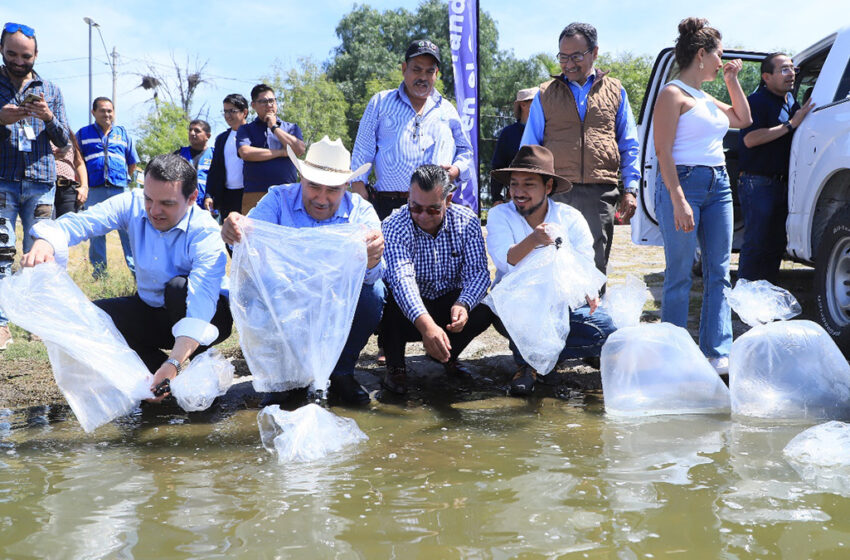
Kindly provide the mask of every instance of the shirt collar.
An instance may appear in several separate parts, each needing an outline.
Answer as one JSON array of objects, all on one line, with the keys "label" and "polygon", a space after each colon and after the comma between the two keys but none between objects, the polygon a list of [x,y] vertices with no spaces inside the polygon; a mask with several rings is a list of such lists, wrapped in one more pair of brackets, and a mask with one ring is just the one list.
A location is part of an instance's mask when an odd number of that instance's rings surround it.
[{"label": "shirt collar", "polygon": [[302,184],[296,183],[297,187],[295,191],[295,196],[292,203],[292,209],[297,212],[301,212],[310,219],[318,223],[330,222],[335,219],[340,218],[348,222],[353,208],[353,203],[351,195],[348,191],[344,193],[339,206],[333,216],[326,220],[319,221],[312,217],[307,211],[304,205],[303,201]]},{"label": "shirt collar", "polygon": [[588,77],[584,84],[581,84],[576,81],[568,80],[566,76],[562,74],[563,79],[566,83],[574,85],[582,89],[588,89],[592,86],[595,81],[597,77],[597,73],[595,68],[592,73]]}]

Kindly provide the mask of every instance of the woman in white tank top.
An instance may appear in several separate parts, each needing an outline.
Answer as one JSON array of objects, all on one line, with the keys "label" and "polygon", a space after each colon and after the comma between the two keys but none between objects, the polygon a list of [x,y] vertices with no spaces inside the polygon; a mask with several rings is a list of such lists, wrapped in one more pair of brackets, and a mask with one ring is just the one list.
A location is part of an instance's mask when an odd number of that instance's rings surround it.
[{"label": "woman in white tank top", "polygon": [[[729,274],[733,228],[732,197],[723,150],[723,139],[729,127],[744,128],[751,123],[749,105],[736,76],[743,65],[739,59],[723,64],[721,34],[703,19],[688,18],[679,23],[679,37],[676,44],[676,59],[680,69],[679,79],[671,81],[660,93],[655,106],[653,120],[655,145],[660,173],[656,187],[656,213],[664,242],[666,265],[662,301],[662,321],[686,327],[691,284],[691,266],[697,245],[701,248],[703,264],[703,299],[700,320],[699,347],[719,373],[728,373],[728,357],[732,341],[731,312],[722,290],[730,285]],[[701,89],[701,83],[714,80],[721,69],[732,102],[731,106],[717,100]]]}]

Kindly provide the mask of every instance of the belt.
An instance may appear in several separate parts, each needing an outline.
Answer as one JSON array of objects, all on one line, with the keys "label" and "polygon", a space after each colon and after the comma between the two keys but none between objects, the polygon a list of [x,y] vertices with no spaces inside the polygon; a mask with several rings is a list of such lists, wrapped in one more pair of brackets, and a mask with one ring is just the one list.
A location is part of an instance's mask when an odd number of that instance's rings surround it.
[{"label": "belt", "polygon": [[374,191],[374,197],[381,199],[408,199],[408,191]]},{"label": "belt", "polygon": [[56,184],[57,187],[75,187],[79,186],[79,183],[71,180],[64,177],[57,177]]},{"label": "belt", "polygon": [[749,175],[749,176],[766,178],[778,182],[787,182],[788,176],[787,174],[778,174],[768,175],[764,174],[752,173],[743,171],[739,173],[741,176],[745,175]]}]

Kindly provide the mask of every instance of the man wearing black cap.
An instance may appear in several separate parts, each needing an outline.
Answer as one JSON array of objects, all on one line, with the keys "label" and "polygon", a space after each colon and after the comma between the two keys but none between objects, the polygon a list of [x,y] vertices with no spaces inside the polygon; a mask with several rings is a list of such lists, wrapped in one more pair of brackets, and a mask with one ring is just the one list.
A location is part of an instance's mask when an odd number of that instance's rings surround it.
[{"label": "man wearing black cap", "polygon": [[[570,181],[556,174],[553,155],[547,148],[537,145],[527,145],[521,147],[509,168],[491,171],[491,178],[509,186],[511,201],[494,207],[488,212],[487,237],[486,241],[488,253],[497,269],[493,287],[535,250],[555,243],[551,232],[558,231],[562,236],[562,242],[590,262],[594,261],[593,235],[581,212],[569,205],[550,200],[549,196],[554,192],[568,192],[572,187]],[[570,310],[570,330],[559,357],[559,361],[571,358],[585,358],[595,362],[607,337],[615,330],[612,319],[598,307],[600,297],[595,293],[586,295],[587,305]],[[535,371],[523,358],[514,342],[508,336],[513,357],[519,368],[511,382],[509,390],[513,396],[527,395],[532,392],[538,375],[549,373]],[[502,335],[509,336],[500,321],[495,321],[494,326]],[[542,307],[553,302],[529,301],[529,305]]]},{"label": "man wearing black cap", "polygon": [[471,162],[472,150],[456,109],[433,88],[439,75],[440,55],[438,47],[430,40],[416,40],[409,45],[401,68],[404,80],[398,88],[377,93],[370,100],[361,119],[352,154],[352,170],[371,162],[377,178],[370,194],[366,188],[368,173],[355,177],[351,189],[372,202],[379,216],[382,220],[407,201],[410,178],[417,167],[424,164],[436,164],[447,170],[451,181],[456,182],[459,176],[467,173]]}]

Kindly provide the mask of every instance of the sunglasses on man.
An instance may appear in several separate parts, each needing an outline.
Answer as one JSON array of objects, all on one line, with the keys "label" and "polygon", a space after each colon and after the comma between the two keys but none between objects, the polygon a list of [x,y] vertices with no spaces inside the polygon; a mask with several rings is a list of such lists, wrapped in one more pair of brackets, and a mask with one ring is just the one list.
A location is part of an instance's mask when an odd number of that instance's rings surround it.
[{"label": "sunglasses on man", "polygon": [[423,206],[413,203],[409,203],[408,206],[409,211],[413,214],[420,214],[424,212],[430,215],[434,216],[440,214],[442,210],[442,205],[437,207],[431,206]]},{"label": "sunglasses on man", "polygon": [[30,38],[34,37],[35,33],[34,28],[26,25],[11,22],[7,22],[4,26],[3,30],[8,33],[13,34],[19,31],[23,33],[26,37]]}]

